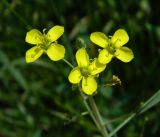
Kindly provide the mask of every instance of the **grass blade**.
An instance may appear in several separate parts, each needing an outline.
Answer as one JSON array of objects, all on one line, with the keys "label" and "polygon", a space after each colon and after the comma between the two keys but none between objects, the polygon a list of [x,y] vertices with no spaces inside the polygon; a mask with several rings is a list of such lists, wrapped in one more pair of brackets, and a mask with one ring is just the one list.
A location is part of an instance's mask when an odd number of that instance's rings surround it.
[{"label": "grass blade", "polygon": [[134,118],[138,115],[144,113],[145,112],[160,102],[160,90],[158,90],[155,94],[146,101],[138,110],[139,111],[137,111],[133,113],[119,125],[108,135],[108,137],[112,137],[114,135],[122,128]]}]

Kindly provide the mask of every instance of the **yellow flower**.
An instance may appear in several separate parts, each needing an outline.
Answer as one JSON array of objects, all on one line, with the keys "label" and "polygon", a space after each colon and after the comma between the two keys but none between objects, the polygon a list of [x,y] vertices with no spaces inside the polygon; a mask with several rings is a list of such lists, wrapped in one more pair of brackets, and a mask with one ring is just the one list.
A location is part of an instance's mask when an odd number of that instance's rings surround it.
[{"label": "yellow flower", "polygon": [[122,29],[118,29],[114,34],[112,37],[107,37],[104,33],[100,32],[93,32],[90,36],[90,40],[94,43],[103,48],[100,52],[98,58],[99,62],[103,64],[105,64],[109,63],[114,56],[120,60],[124,62],[130,62],[133,58],[134,56],[132,50],[126,47],[121,47],[129,41],[129,37],[126,31]]},{"label": "yellow flower", "polygon": [[106,65],[100,64],[97,59],[94,59],[94,60],[90,62],[89,57],[85,49],[86,48],[83,48],[79,49],[76,53],[76,58],[78,66],[74,68],[73,69],[70,73],[68,78],[71,83],[76,84],[80,83],[82,79],[82,88],[84,92],[88,95],[92,95],[97,89],[97,83],[95,79],[95,76],[99,73],[103,71],[106,67]]},{"label": "yellow flower", "polygon": [[60,59],[64,58],[65,52],[65,47],[57,43],[57,39],[64,33],[64,27],[60,26],[57,25],[57,26],[52,27],[48,32],[46,35],[43,31],[43,35],[39,30],[35,29],[33,29],[28,32],[27,32],[25,40],[28,43],[35,45],[35,46],[30,49],[26,52],[26,62],[29,63],[36,61],[43,53],[46,53],[51,60],[56,61],[60,60]]}]

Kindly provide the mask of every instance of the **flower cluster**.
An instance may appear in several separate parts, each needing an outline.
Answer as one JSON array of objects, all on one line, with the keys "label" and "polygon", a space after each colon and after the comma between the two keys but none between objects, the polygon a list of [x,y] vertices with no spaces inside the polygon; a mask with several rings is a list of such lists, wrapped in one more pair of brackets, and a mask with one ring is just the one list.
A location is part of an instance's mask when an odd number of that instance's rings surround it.
[{"label": "flower cluster", "polygon": [[[124,46],[129,40],[129,37],[126,31],[122,29],[118,29],[112,36],[107,37],[104,33],[100,32],[93,32],[90,36],[90,40],[95,44],[101,47],[102,48],[99,53],[98,58],[90,59],[85,48],[81,48],[77,51],[75,56],[78,66],[74,67],[71,71],[68,77],[69,81],[73,84],[81,84],[82,89],[86,95],[92,95],[97,89],[98,85],[95,78],[96,78],[98,74],[105,70],[107,64],[111,61],[113,57],[115,57],[124,62],[130,62],[133,58],[134,56],[132,50]],[[49,30],[47,34],[45,34],[45,29],[42,34],[39,30],[35,29],[30,30],[26,35],[26,42],[27,42],[34,45],[36,45],[30,49],[26,52],[26,62],[30,63],[35,61],[44,53],[46,53],[51,60],[56,61],[63,59],[65,55],[65,49],[63,45],[58,44],[57,40],[64,32],[64,27],[60,26],[54,26]]]}]

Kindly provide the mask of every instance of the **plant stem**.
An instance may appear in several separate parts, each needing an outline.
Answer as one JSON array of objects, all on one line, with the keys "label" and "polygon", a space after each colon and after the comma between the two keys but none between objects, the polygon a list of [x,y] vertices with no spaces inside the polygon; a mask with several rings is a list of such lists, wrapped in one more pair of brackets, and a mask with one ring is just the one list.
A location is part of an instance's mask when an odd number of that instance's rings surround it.
[{"label": "plant stem", "polygon": [[101,116],[95,102],[93,97],[92,96],[88,96],[84,94],[82,89],[79,84],[79,89],[84,102],[85,106],[87,109],[89,113],[97,127],[100,132],[103,136],[103,137],[107,137],[108,135],[108,133],[106,129],[105,125],[102,120]]},{"label": "plant stem", "polygon": [[100,128],[99,124],[94,115],[92,112],[92,111],[89,105],[88,104],[87,99],[89,98],[85,95],[84,95],[82,90],[79,84],[79,90],[83,99],[84,104],[89,113],[96,125],[99,130],[100,130]]},{"label": "plant stem", "polygon": [[61,59],[72,68],[74,68],[74,67],[70,62],[65,59]]},{"label": "plant stem", "polygon": [[107,137],[108,135],[108,133],[106,129],[105,124],[104,124],[101,116],[96,104],[93,97],[91,96],[88,97],[88,98],[90,105],[92,109],[93,114],[94,114],[96,119],[98,123],[100,128],[100,132],[102,133],[103,137]]},{"label": "plant stem", "polygon": [[[79,83],[79,90],[83,99],[84,104],[89,113],[96,125],[98,129],[101,133],[103,136],[103,137],[107,137],[108,136],[108,132],[107,131],[104,123],[103,122],[102,118],[97,107],[93,97],[92,96],[88,96],[84,94],[82,89]],[[69,62],[65,59],[62,60],[72,68],[74,68],[74,66]]]}]

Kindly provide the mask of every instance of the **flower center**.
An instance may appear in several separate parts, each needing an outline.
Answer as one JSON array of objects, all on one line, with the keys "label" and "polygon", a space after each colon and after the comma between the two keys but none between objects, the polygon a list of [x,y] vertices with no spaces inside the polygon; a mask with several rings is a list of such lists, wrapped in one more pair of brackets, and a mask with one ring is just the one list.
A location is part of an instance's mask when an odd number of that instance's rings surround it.
[{"label": "flower center", "polygon": [[90,75],[90,71],[89,71],[88,67],[83,67],[85,68],[80,68],[80,69],[82,76],[87,77]]},{"label": "flower center", "polygon": [[109,53],[114,54],[116,51],[117,46],[116,48],[117,41],[118,42],[122,40],[117,38],[115,42],[111,42],[111,37],[108,41],[109,43],[107,47],[107,49]]},{"label": "flower center", "polygon": [[116,47],[114,46],[115,44],[110,41],[109,42],[109,43],[107,47],[107,51],[108,49],[109,53],[114,54],[116,51]]},{"label": "flower center", "polygon": [[40,47],[45,50],[49,50],[48,49],[52,43],[47,37],[44,33],[43,36],[42,40],[43,44],[40,44]]}]

